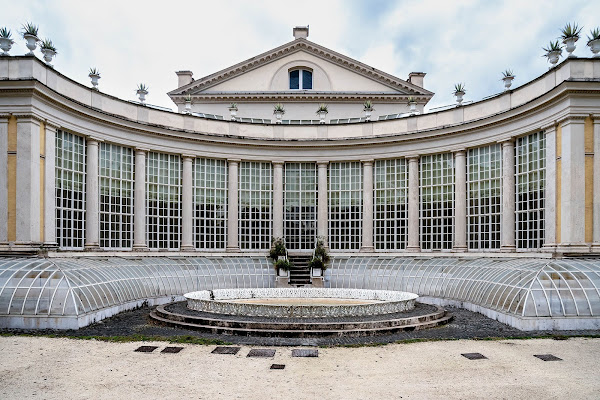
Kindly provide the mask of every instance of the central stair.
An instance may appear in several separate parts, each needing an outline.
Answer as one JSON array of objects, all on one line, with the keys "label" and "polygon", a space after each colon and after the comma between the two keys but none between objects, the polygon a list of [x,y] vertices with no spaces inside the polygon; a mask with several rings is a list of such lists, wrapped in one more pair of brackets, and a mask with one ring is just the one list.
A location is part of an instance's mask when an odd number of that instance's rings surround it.
[{"label": "central stair", "polygon": [[310,267],[309,269],[308,264],[312,256],[308,254],[299,254],[293,255],[291,254],[287,256],[289,260],[293,265],[290,270],[289,284],[293,286],[300,287],[311,284]]}]

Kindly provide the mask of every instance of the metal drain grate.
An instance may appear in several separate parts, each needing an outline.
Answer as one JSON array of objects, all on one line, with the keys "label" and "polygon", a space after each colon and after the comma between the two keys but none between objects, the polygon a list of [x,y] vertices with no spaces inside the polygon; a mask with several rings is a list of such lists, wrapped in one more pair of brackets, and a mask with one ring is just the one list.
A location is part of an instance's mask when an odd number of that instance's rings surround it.
[{"label": "metal drain grate", "polygon": [[210,353],[215,354],[227,354],[234,355],[238,353],[241,348],[239,347],[230,347],[218,346]]},{"label": "metal drain grate", "polygon": [[562,361],[562,359],[555,356],[551,354],[542,354],[540,355],[534,355],[534,357],[536,357],[544,361]]},{"label": "metal drain grate", "polygon": [[251,349],[247,356],[248,357],[274,357],[276,350],[274,349]]},{"label": "metal drain grate", "polygon": [[182,347],[168,346],[170,347],[166,347],[160,352],[163,353],[174,353],[172,354],[178,353],[184,348]]},{"label": "metal drain grate", "polygon": [[283,364],[272,364],[270,367],[270,369],[284,369],[285,367],[285,365]]},{"label": "metal drain grate", "polygon": [[139,352],[148,353],[153,352],[156,348],[157,350],[158,346],[139,346],[135,351],[135,352]]},{"label": "metal drain grate", "polygon": [[470,360],[474,360],[487,359],[487,357],[486,357],[480,353],[462,353],[461,355],[466,358]]},{"label": "metal drain grate", "polygon": [[318,350],[316,349],[293,349],[292,352],[292,357],[318,357]]}]

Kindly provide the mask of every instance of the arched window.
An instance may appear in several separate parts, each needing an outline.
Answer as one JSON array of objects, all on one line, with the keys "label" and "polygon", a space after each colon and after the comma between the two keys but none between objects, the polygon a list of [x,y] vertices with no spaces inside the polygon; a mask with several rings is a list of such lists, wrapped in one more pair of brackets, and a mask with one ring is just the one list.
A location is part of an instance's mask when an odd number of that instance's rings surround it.
[{"label": "arched window", "polygon": [[312,81],[312,71],[307,69],[294,69],[289,72],[289,89],[302,89],[304,90],[313,88]]}]

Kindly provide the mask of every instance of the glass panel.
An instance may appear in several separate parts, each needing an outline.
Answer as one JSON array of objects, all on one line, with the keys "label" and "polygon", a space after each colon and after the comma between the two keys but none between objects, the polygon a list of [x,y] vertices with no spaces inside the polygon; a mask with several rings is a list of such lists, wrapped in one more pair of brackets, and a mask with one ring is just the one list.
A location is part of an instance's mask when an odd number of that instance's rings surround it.
[{"label": "glass panel", "polygon": [[302,88],[305,89],[312,89],[312,71],[302,70]]},{"label": "glass panel", "polygon": [[374,240],[375,248],[382,250],[390,250],[405,249],[407,241],[407,225],[408,221],[407,214],[407,171],[405,159],[397,159],[395,160],[379,160],[375,162],[374,169],[374,231],[375,235]]},{"label": "glass panel", "polygon": [[239,244],[241,249],[248,250],[264,250],[269,249],[271,243],[272,231],[272,163],[248,162],[241,162],[239,170],[239,218],[238,222],[239,226]]},{"label": "glass panel", "polygon": [[289,72],[289,81],[290,83],[289,88],[292,89],[299,89],[299,76],[300,70],[294,70]]},{"label": "glass panel", "polygon": [[294,250],[304,250],[313,249],[315,245],[317,222],[317,171],[316,164],[312,163],[285,163],[284,200],[285,216],[284,214],[285,228],[285,237],[287,248]]},{"label": "glass panel", "polygon": [[454,162],[453,155],[449,153],[439,154],[420,157],[420,241],[422,249],[431,250],[451,249],[453,240],[454,210]]},{"label": "glass panel", "polygon": [[197,158],[194,160],[193,181],[194,198],[193,203],[194,237],[195,247],[199,249],[222,249],[226,248],[227,208],[228,190],[227,186],[228,178],[227,162],[223,160],[217,160]]},{"label": "glass panel", "polygon": [[359,250],[362,243],[362,216],[363,212],[362,195],[362,164],[359,162],[334,162],[329,164],[329,194],[328,198],[329,218],[329,242],[331,250]]}]

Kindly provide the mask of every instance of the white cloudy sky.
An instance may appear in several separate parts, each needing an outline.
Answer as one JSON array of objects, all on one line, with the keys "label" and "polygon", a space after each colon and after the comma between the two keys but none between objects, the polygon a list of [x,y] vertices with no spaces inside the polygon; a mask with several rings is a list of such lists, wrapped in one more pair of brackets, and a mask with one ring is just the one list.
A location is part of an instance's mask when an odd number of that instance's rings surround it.
[{"label": "white cloudy sky", "polygon": [[590,29],[600,25],[600,1],[594,0],[489,0],[361,1],[357,0],[235,1],[230,0],[208,1],[104,0],[100,1],[74,0],[0,0],[0,26],[8,26],[17,42],[10,54],[24,54],[27,50],[22,39],[16,35],[23,23],[30,21],[40,26],[40,37],[52,39],[59,52],[54,64],[58,71],[79,82],[89,86],[88,69],[96,66],[102,73],[101,90],[120,98],[134,100],[136,84],[143,82],[150,86],[149,103],[174,108],[166,93],[177,86],[176,70],[190,69],[199,78],[292,40],[292,26],[310,24],[310,40],[404,79],[413,71],[426,72],[425,87],[436,93],[428,107],[445,105],[454,102],[451,93],[455,82],[465,82],[467,89],[466,100],[477,100],[502,90],[501,71],[511,68],[516,76],[514,85],[518,86],[544,73],[548,65],[541,48],[559,36],[559,30],[565,23],[575,21],[584,26],[585,35],[578,43],[575,55],[589,57],[591,53],[585,43]]}]

